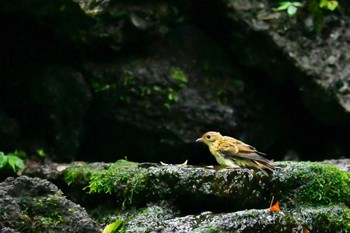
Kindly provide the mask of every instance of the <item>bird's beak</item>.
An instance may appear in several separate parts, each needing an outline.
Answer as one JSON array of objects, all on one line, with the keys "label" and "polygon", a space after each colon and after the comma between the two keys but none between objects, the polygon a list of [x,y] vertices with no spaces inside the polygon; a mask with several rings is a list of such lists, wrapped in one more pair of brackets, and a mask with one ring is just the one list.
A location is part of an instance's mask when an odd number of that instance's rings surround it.
[{"label": "bird's beak", "polygon": [[198,138],[197,140],[196,138],[196,142],[202,142],[204,140],[202,138]]}]

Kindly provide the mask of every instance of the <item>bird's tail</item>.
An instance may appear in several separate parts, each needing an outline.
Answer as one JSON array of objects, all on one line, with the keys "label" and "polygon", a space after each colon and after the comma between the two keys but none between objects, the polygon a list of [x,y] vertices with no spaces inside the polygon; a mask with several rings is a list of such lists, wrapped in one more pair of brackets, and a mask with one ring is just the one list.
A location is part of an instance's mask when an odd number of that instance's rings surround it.
[{"label": "bird's tail", "polygon": [[276,167],[272,164],[271,163],[270,161],[267,162],[255,161],[254,162],[257,166],[259,170],[260,170],[265,174],[267,174],[265,170],[267,170],[271,172],[272,173],[273,173]]},{"label": "bird's tail", "polygon": [[256,165],[258,169],[262,171],[265,175],[268,175],[266,171],[266,169],[269,173],[273,173],[276,168],[272,163],[271,161],[260,156],[258,156],[258,158],[253,159],[253,161]]},{"label": "bird's tail", "polygon": [[268,173],[266,172],[273,173],[276,168],[272,163],[271,161],[263,157],[257,153],[250,153],[245,155],[239,154],[235,155],[241,158],[247,159],[250,161],[246,163],[246,166],[258,169],[268,176]]},{"label": "bird's tail", "polygon": [[258,151],[254,152],[259,155],[266,156],[266,154],[262,152]]}]

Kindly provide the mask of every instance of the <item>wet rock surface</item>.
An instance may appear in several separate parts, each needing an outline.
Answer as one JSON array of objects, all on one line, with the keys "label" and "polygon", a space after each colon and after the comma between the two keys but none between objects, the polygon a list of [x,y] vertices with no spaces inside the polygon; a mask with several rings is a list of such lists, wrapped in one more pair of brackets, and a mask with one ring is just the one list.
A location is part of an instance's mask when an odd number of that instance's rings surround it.
[{"label": "wet rock surface", "polygon": [[327,164],[332,164],[336,166],[343,171],[349,172],[350,170],[350,160],[348,159],[337,159],[339,160],[334,159],[332,160],[326,160],[321,162]]},{"label": "wet rock surface", "polygon": [[36,178],[31,178],[26,176],[22,176],[16,179],[10,177],[0,184],[0,224],[1,232],[85,232],[98,232],[99,228],[88,215],[84,208],[66,199],[58,188],[47,180]]},{"label": "wet rock surface", "polygon": [[[333,165],[307,162],[280,162],[274,164],[280,167],[270,176],[266,176],[259,172],[255,172],[249,169],[213,169],[180,165],[163,165],[148,163],[134,163],[121,160],[113,164],[104,164],[100,167],[96,164],[84,164],[68,166],[64,172],[65,182],[69,183],[71,188],[81,188],[85,191],[78,197],[73,198],[78,202],[83,200],[84,195],[90,195],[97,200],[100,195],[105,196],[104,203],[111,203],[97,207],[89,207],[92,215],[104,224],[112,222],[119,219],[123,221],[123,229],[127,232],[140,231],[145,232],[164,231],[187,232],[185,231],[204,232],[211,230],[222,232],[236,231],[241,232],[280,232],[301,231],[305,228],[317,232],[337,232],[348,227],[350,212],[348,208],[349,202],[350,178],[349,173],[342,171]],[[272,197],[279,202],[280,211],[273,211],[269,210]],[[111,211],[112,202],[119,206]]]},{"label": "wet rock surface", "polygon": [[[267,209],[255,209],[230,213],[215,214],[207,211],[197,215],[190,215],[183,217],[169,218],[167,215],[160,219],[155,219],[154,216],[145,214],[145,216],[132,219],[125,224],[126,232],[140,231],[145,232],[234,232],[294,232],[302,232],[308,230],[314,232],[341,232],[345,229],[343,224],[337,224],[327,225],[331,218],[336,221],[337,216],[340,219],[348,219],[348,213],[338,206],[329,206],[331,207],[309,208],[305,208],[297,210],[276,212],[272,212]],[[152,208],[157,209],[156,205]],[[149,210],[150,214],[153,212]],[[152,209],[150,206],[148,209]]]},{"label": "wet rock surface", "polygon": [[[125,206],[129,206],[129,215],[122,212],[113,216],[115,218],[124,220],[124,231],[129,232],[137,231],[148,232],[233,232],[302,232],[307,230],[315,232],[340,232],[347,229],[349,220],[348,195],[350,180],[349,174],[333,166],[314,163],[295,163],[291,162],[277,163],[281,168],[269,177],[244,169],[233,170],[233,169],[215,170],[204,168],[183,167],[174,165],[162,166],[139,164],[139,168],[134,167],[129,170],[124,167],[126,163],[121,160],[116,173],[112,172],[117,164],[112,165],[109,172],[96,176],[101,180],[107,177],[117,180],[119,184],[117,189],[109,188],[112,193],[120,194],[119,187],[124,187]],[[269,209],[270,200],[273,195],[281,207],[281,211],[273,211]],[[137,173],[133,176],[128,175],[128,182],[121,178],[126,176],[125,172]],[[148,203],[147,207],[133,208],[143,202]],[[92,184],[96,180],[91,178],[90,188],[97,188]],[[143,171],[147,174],[140,175]],[[148,185],[143,186],[143,182]],[[322,184],[327,184],[327,188]]]}]

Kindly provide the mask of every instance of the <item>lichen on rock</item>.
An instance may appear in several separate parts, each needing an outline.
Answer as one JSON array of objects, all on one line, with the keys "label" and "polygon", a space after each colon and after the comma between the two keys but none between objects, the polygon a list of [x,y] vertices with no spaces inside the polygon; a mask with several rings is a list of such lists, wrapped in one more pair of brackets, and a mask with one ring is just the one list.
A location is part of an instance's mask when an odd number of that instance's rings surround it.
[{"label": "lichen on rock", "polygon": [[48,181],[38,178],[31,178],[26,176],[22,176],[17,178],[7,178],[4,182],[0,183],[0,228],[6,228],[20,232],[97,232],[99,228],[93,220],[88,215],[84,208],[68,200],[58,188]]}]

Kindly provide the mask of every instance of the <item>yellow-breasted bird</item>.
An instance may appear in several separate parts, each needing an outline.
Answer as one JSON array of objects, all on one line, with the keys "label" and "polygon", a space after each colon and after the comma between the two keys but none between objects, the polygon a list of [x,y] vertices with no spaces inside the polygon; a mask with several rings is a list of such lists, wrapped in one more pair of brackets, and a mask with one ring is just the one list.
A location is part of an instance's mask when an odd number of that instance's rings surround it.
[{"label": "yellow-breasted bird", "polygon": [[231,167],[247,167],[260,170],[266,175],[268,175],[265,169],[274,172],[275,167],[270,161],[261,156],[265,154],[256,150],[255,148],[243,142],[232,137],[223,136],[218,132],[211,131],[206,133],[201,137],[197,139],[196,142],[202,142],[208,145],[209,149],[211,153],[219,164],[224,166]]}]

